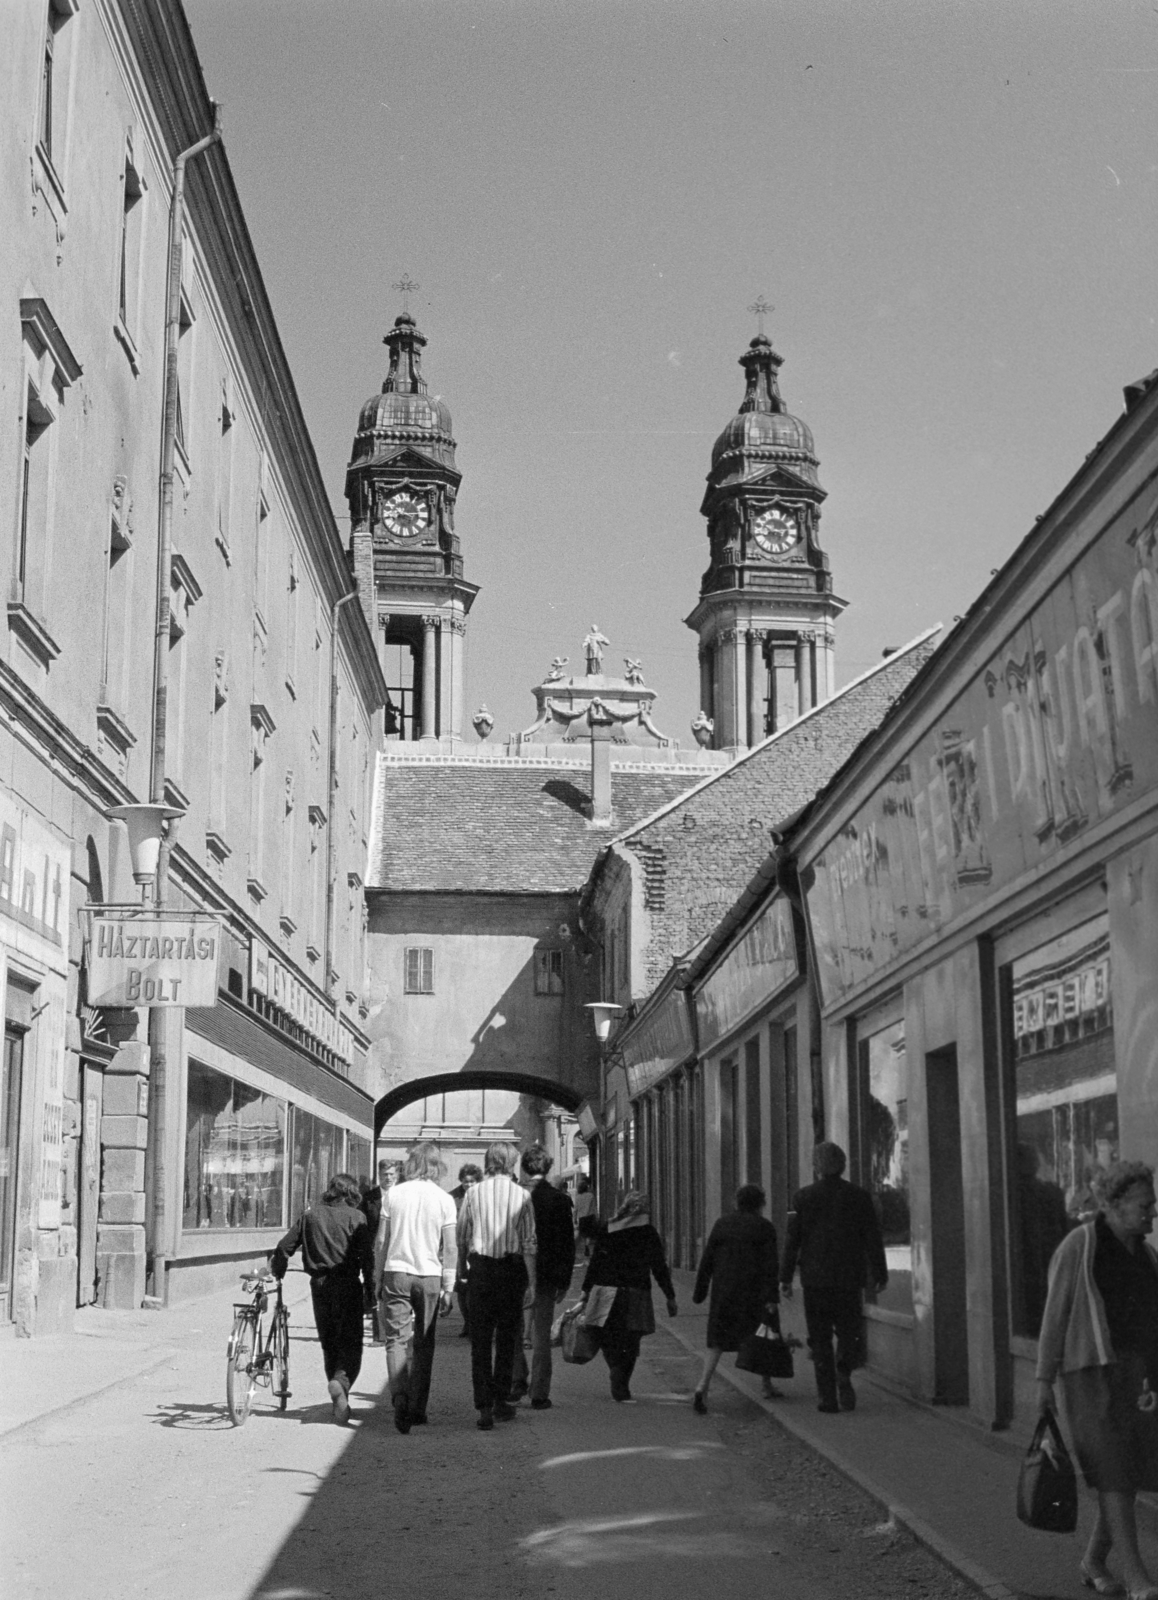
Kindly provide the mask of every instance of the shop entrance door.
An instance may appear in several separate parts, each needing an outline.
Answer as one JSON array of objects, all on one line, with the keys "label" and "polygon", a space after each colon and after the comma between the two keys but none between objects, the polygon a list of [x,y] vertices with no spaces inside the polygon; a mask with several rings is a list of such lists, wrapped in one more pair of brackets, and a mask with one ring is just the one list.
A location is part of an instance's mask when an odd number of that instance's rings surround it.
[{"label": "shop entrance door", "polygon": [[12,1286],[15,1246],[18,1182],[18,1161],[24,1032],[8,1026],[5,1030],[2,1063],[0,1067],[0,1322],[12,1321]]},{"label": "shop entrance door", "polygon": [[926,1078],[931,1188],[932,1264],[935,1402],[967,1406],[969,1399],[967,1301],[964,1200],[958,1071],[955,1045],[926,1055]]}]

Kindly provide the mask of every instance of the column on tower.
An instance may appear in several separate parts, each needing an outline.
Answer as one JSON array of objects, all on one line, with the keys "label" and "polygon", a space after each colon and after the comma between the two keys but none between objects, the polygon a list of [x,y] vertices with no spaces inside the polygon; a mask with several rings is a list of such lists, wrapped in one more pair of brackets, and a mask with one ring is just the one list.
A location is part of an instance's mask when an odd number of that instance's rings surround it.
[{"label": "column on tower", "polygon": [[718,635],[718,659],[717,683],[719,691],[719,708],[716,731],[717,748],[744,748],[747,744],[747,684],[745,630],[735,625],[722,628]]},{"label": "column on tower", "polygon": [[462,739],[465,692],[464,663],[464,645],[466,622],[464,617],[456,615],[449,619],[449,627],[451,642],[451,687],[449,733],[451,739],[457,741]]},{"label": "column on tower", "polygon": [[747,635],[747,662],[746,666],[747,686],[747,745],[752,748],[764,738],[765,698],[765,672],[763,658],[764,632],[750,626]]},{"label": "column on tower", "polygon": [[797,716],[802,716],[813,707],[813,654],[815,646],[815,635],[806,630],[797,634],[795,667],[797,706]]},{"label": "column on tower", "polygon": [[439,619],[436,614],[424,614],[422,618],[423,636],[421,668],[421,736],[423,741],[437,738],[436,694],[437,684],[437,652],[436,631]]}]

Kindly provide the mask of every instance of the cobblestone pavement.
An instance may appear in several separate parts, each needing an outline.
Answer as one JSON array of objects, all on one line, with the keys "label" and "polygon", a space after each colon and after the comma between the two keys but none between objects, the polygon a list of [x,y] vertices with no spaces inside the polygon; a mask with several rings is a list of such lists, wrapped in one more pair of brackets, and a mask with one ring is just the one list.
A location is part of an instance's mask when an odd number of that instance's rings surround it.
[{"label": "cobblestone pavement", "polygon": [[292,1399],[284,1417],[260,1402],[244,1429],[231,1428],[223,1405],[228,1296],[183,1308],[155,1344],[155,1360],[136,1359],[126,1376],[11,1429],[3,1438],[1,1592],[10,1600],[126,1600],[163,1594],[167,1600],[370,1600],[395,1591],[512,1600],[588,1600],[595,1587],[603,1600],[772,1593],[787,1600],[967,1595],[967,1585],[883,1517],[877,1505],[735,1391],[719,1385],[708,1418],[695,1417],[688,1403],[696,1362],[663,1328],[645,1343],[631,1407],[610,1401],[604,1364],[556,1368],[553,1410],[534,1414],[523,1404],[515,1421],[480,1434],[470,1405],[468,1348],[455,1317],[440,1325],[429,1425],[400,1436],[381,1397],[385,1364],[381,1348],[369,1348],[349,1429],[333,1426],[301,1282],[295,1286]]}]

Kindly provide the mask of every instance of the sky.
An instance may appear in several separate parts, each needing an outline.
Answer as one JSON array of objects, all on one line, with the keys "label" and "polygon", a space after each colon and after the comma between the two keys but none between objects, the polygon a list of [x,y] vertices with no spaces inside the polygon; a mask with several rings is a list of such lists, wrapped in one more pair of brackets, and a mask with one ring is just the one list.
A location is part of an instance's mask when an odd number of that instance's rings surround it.
[{"label": "sky", "polygon": [[765,295],[785,405],[813,428],[826,500],[819,529],[838,593],[850,602],[837,630],[838,682],[846,682],[927,627],[962,613],[1122,412],[1122,387],[1158,366],[1158,5],[1136,0],[452,0],[185,0],[210,92],[224,104],[225,145],[342,535],[344,473],[361,404],[382,386],[388,356],[380,341],[402,305],[392,285],[411,275],[429,388],[451,407],[462,480],[456,518],[468,580],[481,586],[467,630],[468,715],[485,701],[500,737],[535,720],[531,691],[557,654],[578,662],[592,620],[611,640],[607,666],[640,657],[660,728],[687,746],[698,699],[696,637],[685,627],[709,553],[700,507],[712,444],[744,396],[738,359],[757,328],[748,307]]}]

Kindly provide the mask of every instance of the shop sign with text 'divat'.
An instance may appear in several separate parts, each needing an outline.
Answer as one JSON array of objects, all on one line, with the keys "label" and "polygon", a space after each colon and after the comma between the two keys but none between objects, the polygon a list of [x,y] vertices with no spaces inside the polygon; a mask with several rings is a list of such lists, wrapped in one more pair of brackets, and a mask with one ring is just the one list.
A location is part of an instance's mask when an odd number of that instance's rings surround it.
[{"label": "shop sign with text 'divat'", "polygon": [[106,908],[90,913],[90,935],[88,953],[88,1003],[93,1006],[211,1006],[217,1002],[220,926],[218,918],[207,914],[140,915]]}]

